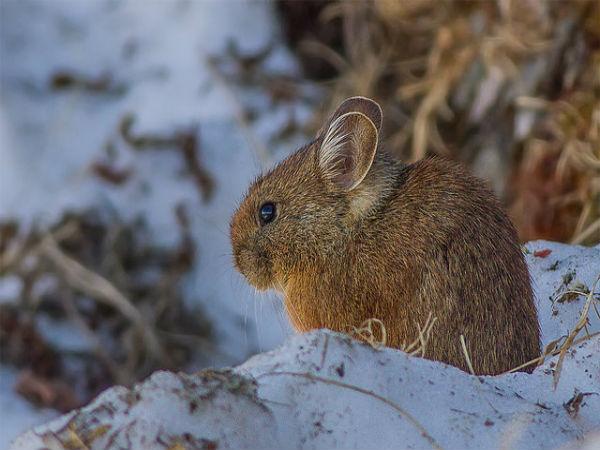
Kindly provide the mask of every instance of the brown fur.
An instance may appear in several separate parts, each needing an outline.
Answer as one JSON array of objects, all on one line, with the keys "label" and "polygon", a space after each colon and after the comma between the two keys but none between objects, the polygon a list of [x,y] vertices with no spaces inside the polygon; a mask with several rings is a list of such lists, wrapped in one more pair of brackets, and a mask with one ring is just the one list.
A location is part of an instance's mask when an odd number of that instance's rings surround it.
[{"label": "brown fur", "polygon": [[[539,356],[539,329],[528,271],[513,227],[495,196],[483,183],[457,164],[441,158],[428,158],[407,166],[378,151],[363,181],[350,191],[339,187],[325,175],[318,161],[326,129],[314,142],[296,152],[253,184],[231,223],[231,236],[236,266],[257,289],[274,288],[282,292],[291,322],[298,331],[325,328],[346,332],[370,318],[379,318],[385,325],[390,346],[399,347],[417,337],[417,324],[423,326],[430,311],[436,319],[425,357],[468,369],[458,336],[463,335],[476,374],[498,374]],[[276,220],[262,227],[257,220],[258,210],[265,201],[274,202],[278,210]],[[378,130],[382,118],[372,111],[367,113]]]}]

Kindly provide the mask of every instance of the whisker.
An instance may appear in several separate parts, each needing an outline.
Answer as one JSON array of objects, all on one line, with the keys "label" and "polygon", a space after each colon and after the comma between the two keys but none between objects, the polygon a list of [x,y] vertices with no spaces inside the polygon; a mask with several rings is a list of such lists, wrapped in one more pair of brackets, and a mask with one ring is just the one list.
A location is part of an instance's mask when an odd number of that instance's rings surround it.
[{"label": "whisker", "polygon": [[254,294],[253,298],[254,308],[254,319],[256,334],[256,345],[259,352],[261,352],[262,351],[260,343],[260,329],[258,321],[257,310],[257,301],[256,297],[259,292],[255,287],[254,289]]}]

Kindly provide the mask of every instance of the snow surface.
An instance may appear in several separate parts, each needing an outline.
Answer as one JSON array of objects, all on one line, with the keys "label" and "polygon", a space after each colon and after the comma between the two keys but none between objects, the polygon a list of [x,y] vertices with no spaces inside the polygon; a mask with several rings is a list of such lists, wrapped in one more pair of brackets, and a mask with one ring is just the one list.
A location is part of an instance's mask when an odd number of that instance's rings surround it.
[{"label": "snow surface", "polygon": [[[561,301],[561,296],[565,291],[576,290],[581,290],[581,286],[591,289],[595,280],[600,274],[600,245],[592,248],[556,243],[549,243],[545,241],[534,241],[527,244],[529,253],[526,257],[536,295],[536,302],[542,335],[542,346],[561,336],[566,336],[577,322],[582,305],[582,297],[576,297],[574,301]],[[588,329],[590,333],[600,331],[600,317],[596,311],[592,311],[588,317]],[[548,250],[552,250],[550,254],[544,258],[534,256],[536,251]],[[600,282],[596,289],[600,289]]]},{"label": "snow surface", "polygon": [[[193,374],[158,372],[131,390],[119,387],[107,390],[88,406],[26,433],[13,444],[13,449],[37,449],[44,445],[53,449],[80,438],[89,449],[117,448],[146,449],[182,448],[291,449],[329,448],[346,449],[434,448],[459,449],[503,448],[512,449],[600,448],[600,334],[568,351],[557,388],[553,389],[553,372],[558,357],[549,359],[531,374],[522,373],[475,377],[445,364],[410,356],[398,350],[386,348],[379,350],[329,330],[319,330],[289,338],[284,345],[273,351],[256,356],[234,369],[207,370]],[[600,273],[600,246],[588,248],[539,241],[528,244],[529,251],[552,250],[546,258],[532,255],[527,258],[534,280],[545,342],[556,338],[578,319],[585,298],[562,304],[555,315],[545,316],[551,310],[547,304],[562,282],[565,271],[575,271],[575,279],[589,288]],[[568,412],[566,405],[578,393],[585,394],[577,411]],[[600,332],[600,325],[591,312],[588,333]]]},{"label": "snow surface", "polygon": [[[18,219],[20,223],[52,224],[67,210],[100,210],[117,212],[124,221],[142,215],[149,227],[155,244],[174,245],[178,237],[174,206],[184,204],[190,216],[192,233],[198,248],[198,265],[188,278],[186,301],[192,306],[200,303],[215,325],[221,352],[214,355],[216,364],[239,362],[257,351],[273,348],[289,330],[279,305],[271,301],[255,301],[255,294],[231,268],[228,222],[245,189],[262,167],[234,121],[232,103],[220,83],[214,80],[205,63],[208,56],[222,54],[230,42],[235,42],[240,52],[255,52],[276,43],[265,65],[273,72],[297,74],[295,62],[282,45],[271,4],[264,2],[175,1],[169,2],[60,1],[2,0],[0,30],[1,89],[0,116],[0,219]],[[118,129],[120,120],[128,113],[135,114],[134,133],[166,134],[198,125],[201,161],[216,180],[215,198],[204,204],[192,179],[181,175],[183,161],[179,153],[167,151],[135,152],[121,140]],[[243,103],[259,112],[254,131],[262,139],[284,124],[292,107],[300,118],[307,115],[303,105],[269,106],[266,95],[246,87],[238,89]],[[117,85],[125,86],[123,94],[91,93],[78,89],[56,92],[48,88],[51,77],[59,71],[66,71],[93,79],[108,73]],[[133,174],[126,184],[115,187],[91,175],[90,165],[106,158],[106,145],[112,145],[116,167],[132,169]],[[293,142],[272,150],[274,161],[295,148]],[[256,322],[274,323],[278,326],[257,326]],[[0,292],[13,288],[0,286]]]},{"label": "snow surface", "polygon": [[[186,205],[197,250],[197,263],[185,281],[185,301],[191,309],[199,305],[214,326],[216,351],[206,357],[216,366],[238,364],[257,352],[271,349],[281,342],[290,329],[279,302],[266,296],[260,297],[232,270],[227,225],[234,209],[253,177],[261,170],[261,164],[235,122],[232,101],[220,83],[213,79],[205,63],[208,56],[221,55],[232,41],[242,54],[256,52],[273,43],[272,51],[264,65],[273,73],[297,75],[296,62],[283,46],[272,5],[266,2],[232,1],[143,1],[1,0],[0,13],[0,220],[17,219],[21,225],[50,225],[71,209],[116,212],[124,221],[141,215],[149,227],[154,245],[174,245],[178,237],[174,209],[177,204]],[[119,137],[118,123],[129,112],[135,115],[134,133],[170,134],[177,130],[198,126],[199,158],[216,181],[214,197],[205,204],[190,176],[182,176],[183,160],[176,151],[134,151]],[[308,107],[299,103],[271,106],[265,93],[251,86],[233,86],[244,106],[252,108],[258,115],[252,126],[259,139],[267,141],[271,134],[282,127],[292,109],[299,122],[308,116]],[[13,377],[1,369],[0,400],[20,404],[19,408],[0,408],[0,448],[5,448],[14,436],[37,420],[33,408],[12,392]],[[93,79],[109,73],[116,85],[125,87],[122,93],[91,93],[81,89],[54,91],[49,88],[51,77],[61,70]],[[112,186],[91,175],[90,165],[107,159],[106,148],[110,143],[115,153],[112,165],[133,170],[131,178],[122,186]],[[80,342],[72,327],[41,321],[39,331],[52,343],[68,349]],[[0,302],[13,301],[20,289],[19,279],[0,277]],[[274,163],[297,145],[297,140],[269,148]]]}]

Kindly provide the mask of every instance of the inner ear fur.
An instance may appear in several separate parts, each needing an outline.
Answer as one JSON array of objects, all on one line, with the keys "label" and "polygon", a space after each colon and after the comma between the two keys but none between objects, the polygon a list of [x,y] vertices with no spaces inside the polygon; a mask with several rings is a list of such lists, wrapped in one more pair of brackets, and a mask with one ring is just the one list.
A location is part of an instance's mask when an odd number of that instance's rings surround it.
[{"label": "inner ear fur", "polygon": [[348,112],[336,118],[331,124],[326,132],[318,153],[318,162],[324,177],[328,179],[339,187],[349,191],[358,186],[366,176],[372,164],[378,145],[378,129],[369,117],[360,112]]},{"label": "inner ear fur", "polygon": [[343,101],[327,120],[323,127],[322,127],[317,134],[317,138],[325,133],[330,127],[333,122],[343,115],[352,112],[357,112],[363,114],[372,121],[378,132],[381,130],[383,113],[380,105],[373,100],[362,96],[354,96]]}]

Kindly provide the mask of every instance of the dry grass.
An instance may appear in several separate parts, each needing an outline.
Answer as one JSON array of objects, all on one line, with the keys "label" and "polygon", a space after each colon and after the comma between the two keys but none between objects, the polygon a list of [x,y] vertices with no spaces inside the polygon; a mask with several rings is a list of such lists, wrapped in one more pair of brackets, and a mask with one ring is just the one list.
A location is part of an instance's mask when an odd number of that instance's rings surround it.
[{"label": "dry grass", "polygon": [[331,1],[321,10],[319,26],[333,30],[341,22],[340,46],[335,47],[309,37],[297,46],[299,54],[320,58],[331,66],[337,75],[325,82],[328,104],[316,114],[313,125],[316,130],[323,120],[323,113],[330,111],[344,98],[355,95],[369,96],[381,103],[385,114],[383,132],[386,148],[405,160],[413,161],[432,153],[444,154],[469,164],[477,174],[488,179],[507,204],[523,240],[538,238],[585,244],[600,242],[600,150],[599,131],[600,109],[600,3],[594,0],[571,2],[501,0],[482,2],[415,0],[408,1],[376,0],[372,2]]},{"label": "dry grass", "polygon": [[432,316],[432,313],[430,312],[422,328],[420,324],[416,324],[418,335],[411,343],[402,345],[401,349],[410,355],[414,355],[418,356],[425,357],[426,353],[427,346],[431,333],[436,322],[437,318]]},{"label": "dry grass", "polygon": [[60,248],[52,234],[46,233],[39,247],[40,254],[52,262],[73,288],[96,300],[116,309],[137,328],[145,343],[150,355],[160,361],[166,361],[166,355],[153,329],[147,322],[137,308],[110,282],[103,277],[86,268],[78,262],[64,253]]},{"label": "dry grass", "polygon": [[460,341],[462,350],[468,367],[471,374],[471,375],[475,375],[475,373],[474,369],[472,365],[471,359],[468,352],[465,339],[463,335],[461,333],[460,337]]},{"label": "dry grass", "polygon": [[[374,318],[370,318],[363,322],[360,327],[352,329],[351,336],[359,339],[369,344],[372,348],[377,349],[385,346],[387,341],[387,334],[385,326],[381,320]],[[373,327],[375,325],[380,332],[376,333]],[[375,337],[377,333],[379,338]]]},{"label": "dry grass", "polygon": [[[40,390],[59,392],[66,385],[79,400],[68,409],[78,406],[113,383],[130,385],[159,368],[181,368],[194,354],[197,359],[209,346],[210,327],[199,313],[183,310],[180,280],[194,263],[194,247],[183,212],[178,208],[176,212],[181,233],[180,244],[172,248],[158,248],[149,244],[144,226],[140,222],[124,223],[117,218],[100,218],[92,213],[68,214],[55,226],[43,231],[32,230],[22,235],[17,226],[1,225],[0,230],[3,239],[0,248],[0,275],[18,279],[21,288],[13,302],[0,308],[0,343],[3,349],[2,362],[15,365],[33,376],[23,379],[22,390],[28,398],[38,399],[43,406],[58,406],[45,403]],[[74,354],[48,343],[36,329],[39,320],[61,321],[67,326],[74,325],[89,344]],[[70,368],[74,363],[83,369],[77,371]]]},{"label": "dry grass", "polygon": [[[600,314],[595,304],[596,302],[600,302],[600,297],[596,298],[598,295],[596,288],[600,280],[600,274],[591,289],[587,292],[573,290],[561,293],[561,295],[572,293],[583,296],[587,298],[580,314],[580,318],[566,337],[562,337],[552,341],[546,346],[542,355],[508,371],[505,373],[512,373],[533,365],[537,366],[543,364],[546,358],[558,355],[560,355],[554,370],[553,381],[554,389],[558,384],[564,359],[568,350],[596,336],[600,335],[600,332],[588,333],[586,328],[588,321],[588,316],[592,307],[600,319]],[[576,338],[585,328],[586,334],[584,337]]]},{"label": "dry grass", "polygon": [[[559,381],[563,363],[567,350],[571,348],[578,334],[586,327],[588,320],[588,316],[592,303],[598,301],[594,297],[598,283],[600,279],[599,275],[589,293],[577,292],[581,295],[586,296],[586,301],[582,310],[578,321],[570,332],[560,350],[558,360],[554,372],[553,381],[554,389],[556,389]],[[590,336],[588,332],[587,336]]]},{"label": "dry grass", "polygon": [[[383,321],[376,318],[371,318],[364,321],[359,328],[354,327],[350,333],[350,336],[361,340],[369,344],[372,348],[377,349],[386,346],[387,340],[387,332]],[[411,355],[425,357],[428,342],[434,325],[437,320],[430,312],[422,328],[420,323],[415,324],[417,331],[417,337],[410,343],[404,342],[399,349]]]}]

